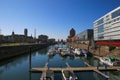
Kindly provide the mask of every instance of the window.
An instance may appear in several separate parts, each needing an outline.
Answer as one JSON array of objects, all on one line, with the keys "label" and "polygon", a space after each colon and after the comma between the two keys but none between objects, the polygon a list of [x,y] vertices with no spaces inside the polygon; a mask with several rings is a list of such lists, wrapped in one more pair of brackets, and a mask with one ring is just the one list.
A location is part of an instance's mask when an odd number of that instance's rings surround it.
[{"label": "window", "polygon": [[120,9],[118,9],[118,10],[112,13],[112,18],[114,18],[120,16]]},{"label": "window", "polygon": [[103,18],[98,21],[97,22],[98,25],[103,23]]},{"label": "window", "polygon": [[103,33],[102,34],[98,34],[98,38],[101,39],[103,39],[104,38]]},{"label": "window", "polygon": [[118,20],[119,22],[120,18],[117,18],[117,22]]},{"label": "window", "polygon": [[114,22],[118,21],[116,20],[115,18]]},{"label": "window", "polygon": [[108,18],[110,16],[108,15],[105,17]]},{"label": "window", "polygon": [[99,39],[104,38],[103,34],[104,30],[103,25],[102,25],[98,27],[98,37]]},{"label": "window", "polygon": [[104,32],[103,28],[104,30],[103,25],[102,25],[98,27],[98,33],[100,33]]}]

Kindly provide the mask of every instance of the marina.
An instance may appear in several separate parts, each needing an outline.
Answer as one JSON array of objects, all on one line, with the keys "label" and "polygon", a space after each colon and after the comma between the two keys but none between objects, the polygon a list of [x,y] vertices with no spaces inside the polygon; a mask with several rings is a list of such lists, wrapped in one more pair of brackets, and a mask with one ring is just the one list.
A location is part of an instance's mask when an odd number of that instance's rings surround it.
[{"label": "marina", "polygon": [[[97,80],[98,76],[101,80],[105,80],[103,79],[105,78],[109,80],[112,80],[112,76],[109,76],[109,74],[107,74],[103,72],[111,73],[111,75],[115,76],[110,72],[115,72],[117,73],[117,77],[116,80],[118,79],[120,74],[119,69],[120,71],[120,66],[111,66],[106,68],[103,66],[99,64],[99,68],[97,70],[96,61],[100,61],[99,60],[93,57],[75,56],[62,56],[59,54],[53,55],[55,56],[50,57],[47,53],[49,49],[49,47],[45,49],[43,49],[41,50],[33,53],[33,52],[25,56],[21,56],[20,58],[16,58],[15,61],[13,60],[5,65],[1,65],[0,67],[0,71],[2,69],[3,71],[0,76],[1,79],[3,75],[4,76],[8,73],[8,71],[18,74],[13,74],[17,76],[16,79],[14,76],[14,79],[20,80],[23,79],[19,76],[24,76],[25,79],[28,80],[39,80],[39,79],[43,80],[44,77],[44,79],[51,78],[53,80],[62,80],[62,71],[69,71],[73,74],[79,79],[77,80]],[[3,78],[6,80],[9,80],[10,78],[10,76],[6,77]],[[90,77],[82,77],[82,75],[88,76]],[[18,73],[15,71],[21,71],[21,73]],[[6,67],[8,69],[7,72],[5,71]],[[14,68],[14,72],[13,71],[12,66],[16,68]],[[66,45],[63,45],[63,47],[66,47]],[[29,75],[28,77],[27,75],[28,73]],[[22,65],[25,64],[25,66]],[[25,77],[26,74],[27,77]],[[11,79],[13,79],[12,76]],[[25,74],[22,73],[24,72]],[[14,63],[14,66],[13,65]],[[16,69],[18,70],[15,70]]]},{"label": "marina", "polygon": [[0,80],[120,80],[120,1],[110,0],[93,0],[95,1],[87,0],[30,0],[0,0],[1,5],[0,6],[0,46]]},{"label": "marina", "polygon": [[[119,71],[120,67],[120,66],[111,66],[105,67],[107,66],[100,67],[102,66],[98,67],[100,66],[91,66],[89,63],[85,62],[83,63],[87,65],[87,67],[70,67],[70,66],[67,62],[66,65],[68,66],[63,68],[59,67],[53,67],[55,68],[49,67],[49,68],[45,66],[46,67],[40,68],[33,68],[29,71],[35,73],[42,72],[42,76],[41,77],[45,76],[43,74],[47,75],[44,73],[48,71],[46,70],[49,70],[55,72],[62,72],[63,80],[67,80],[68,79],[69,80],[70,77],[72,79],[73,78],[73,80],[77,80],[77,76],[75,79],[74,77],[75,75],[74,74],[74,72],[86,72],[84,71],[88,72],[86,71],[91,71],[95,72],[99,74],[107,79],[110,78],[109,76],[101,72],[102,71]],[[59,51],[57,51],[56,50],[52,48],[52,52],[51,53],[50,51],[48,56],[52,54],[54,56],[53,54],[57,53],[58,52],[59,52]],[[100,59],[100,57],[96,56],[95,57],[95,58]],[[62,50],[62,48],[60,48],[60,52],[63,51]],[[67,51],[69,50],[66,50],[67,54],[69,54]],[[71,76],[70,74],[74,75],[74,76]],[[47,64],[48,66],[48,63],[44,64],[46,65]]]}]

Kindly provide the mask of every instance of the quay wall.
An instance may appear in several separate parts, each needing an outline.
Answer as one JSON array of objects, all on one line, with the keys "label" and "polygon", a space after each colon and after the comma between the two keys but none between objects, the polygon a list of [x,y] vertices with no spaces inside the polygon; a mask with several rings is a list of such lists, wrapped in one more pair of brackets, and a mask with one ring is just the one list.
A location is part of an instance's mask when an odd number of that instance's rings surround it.
[{"label": "quay wall", "polygon": [[[114,48],[110,46],[100,46],[100,48],[92,49],[91,46],[87,45],[88,44],[83,44],[71,43],[67,43],[68,45],[79,48],[85,49],[92,53],[93,55],[100,56],[105,56],[112,55],[117,56],[118,59],[120,59],[120,47],[118,47]],[[112,49],[111,50],[111,48],[112,48]]]},{"label": "quay wall", "polygon": [[0,60],[2,60],[14,57],[20,55],[28,53],[30,53],[30,48],[31,50],[31,51],[35,51],[46,47],[50,45],[46,44],[30,44],[26,45],[22,44],[24,45],[20,45],[8,46],[0,46]]}]

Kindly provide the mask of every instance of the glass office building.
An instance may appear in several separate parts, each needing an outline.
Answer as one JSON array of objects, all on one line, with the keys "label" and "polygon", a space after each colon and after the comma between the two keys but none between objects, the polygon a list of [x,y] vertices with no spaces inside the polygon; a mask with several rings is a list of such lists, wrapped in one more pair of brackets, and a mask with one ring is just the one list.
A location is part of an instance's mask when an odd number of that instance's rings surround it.
[{"label": "glass office building", "polygon": [[76,35],[77,41],[80,43],[84,43],[88,44],[89,42],[93,37],[93,29],[88,29]]},{"label": "glass office building", "polygon": [[120,5],[119,7],[106,14],[97,20],[93,22],[95,23],[93,23],[94,25],[94,40],[97,41],[119,41],[120,39]]}]

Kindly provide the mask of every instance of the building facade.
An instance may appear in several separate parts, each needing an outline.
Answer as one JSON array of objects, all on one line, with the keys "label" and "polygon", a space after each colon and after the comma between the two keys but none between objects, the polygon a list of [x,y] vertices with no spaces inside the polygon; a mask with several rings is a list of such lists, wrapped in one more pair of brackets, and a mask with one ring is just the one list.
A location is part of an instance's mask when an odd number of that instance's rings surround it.
[{"label": "building facade", "polygon": [[48,42],[48,36],[46,35],[39,35],[38,38],[39,43],[44,43]]},{"label": "building facade", "polygon": [[34,41],[33,37],[31,36],[27,36],[28,32],[26,28],[24,31],[24,34],[15,34],[13,30],[11,35],[3,36],[5,35],[0,35],[0,43],[22,43],[20,42],[27,43],[33,43]]},{"label": "building facade", "polygon": [[94,37],[95,41],[102,40],[120,40],[120,7],[117,8],[110,12],[105,15],[94,22]]},{"label": "building facade", "polygon": [[76,36],[75,38],[76,32],[73,28],[69,31],[69,35],[67,39],[67,42],[72,42],[76,41]]},{"label": "building facade", "polygon": [[[94,25],[94,39],[97,43],[102,44],[102,43],[106,44],[110,44],[106,41],[118,42],[119,44],[120,38],[120,5],[119,7],[106,14],[97,20],[93,22],[95,23],[93,23]],[[100,43],[98,42],[103,41],[105,42]]]},{"label": "building facade", "polygon": [[74,37],[75,35],[75,30],[72,28],[70,31],[70,37]]},{"label": "building facade", "polygon": [[93,29],[88,29],[76,35],[77,42],[81,43],[90,44],[88,43],[92,40],[90,39],[93,39]]}]

